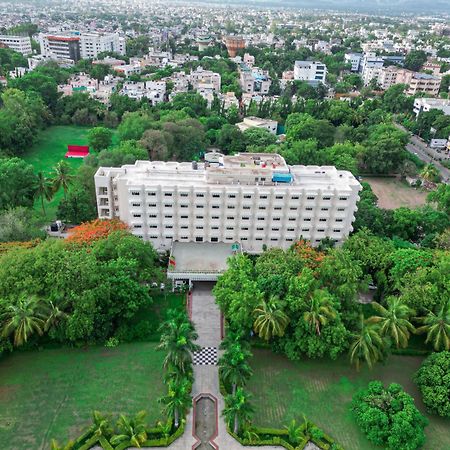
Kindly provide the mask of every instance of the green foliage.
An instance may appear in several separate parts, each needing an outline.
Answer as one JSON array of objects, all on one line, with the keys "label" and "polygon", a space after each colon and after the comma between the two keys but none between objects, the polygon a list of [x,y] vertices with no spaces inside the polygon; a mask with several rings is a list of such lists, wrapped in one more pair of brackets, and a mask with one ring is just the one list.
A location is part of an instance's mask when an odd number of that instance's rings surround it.
[{"label": "green foliage", "polygon": [[89,145],[94,151],[98,152],[102,150],[106,149],[111,145],[112,141],[112,135],[113,135],[112,131],[107,128],[103,127],[95,127],[90,129],[88,133],[88,139]]},{"label": "green foliage", "polygon": [[36,218],[30,209],[22,207],[17,207],[17,208],[5,210],[0,213],[0,242],[23,241],[29,241],[38,238],[45,238],[45,233],[38,224]]},{"label": "green foliage", "polygon": [[413,450],[420,448],[424,443],[425,439],[424,428],[429,422],[417,409],[411,396],[404,392],[400,385],[392,383],[386,390],[380,381],[372,381],[366,389],[362,389],[354,396],[352,404],[352,411],[357,423],[370,441],[385,448],[394,450],[398,449]]},{"label": "green foliage", "polygon": [[253,127],[248,129],[244,131],[243,136],[247,151],[256,152],[264,151],[265,148],[276,143],[276,136],[265,129]]},{"label": "green foliage", "polygon": [[424,63],[427,61],[427,54],[422,50],[412,50],[405,56],[404,67],[406,68],[413,71],[419,71]]},{"label": "green foliage", "polygon": [[422,364],[420,368],[415,375],[414,380],[421,392],[423,401],[426,406],[428,411],[432,412],[444,417],[450,417],[450,380],[449,376],[450,370],[450,351],[444,351],[431,354]]}]

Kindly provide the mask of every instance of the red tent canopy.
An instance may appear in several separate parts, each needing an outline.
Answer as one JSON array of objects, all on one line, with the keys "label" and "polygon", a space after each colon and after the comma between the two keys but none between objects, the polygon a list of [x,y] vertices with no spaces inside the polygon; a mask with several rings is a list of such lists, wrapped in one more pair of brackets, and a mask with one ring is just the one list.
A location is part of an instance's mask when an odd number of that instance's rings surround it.
[{"label": "red tent canopy", "polygon": [[75,158],[83,158],[89,154],[89,146],[68,145],[68,150],[65,155],[66,158],[72,157]]}]

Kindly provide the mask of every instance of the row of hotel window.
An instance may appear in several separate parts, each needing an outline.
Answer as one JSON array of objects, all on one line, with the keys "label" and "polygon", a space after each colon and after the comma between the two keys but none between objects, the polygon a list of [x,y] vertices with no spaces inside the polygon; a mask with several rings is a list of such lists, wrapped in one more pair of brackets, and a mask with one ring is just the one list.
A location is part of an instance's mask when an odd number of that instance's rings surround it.
[{"label": "row of hotel window", "polygon": [[[269,195],[267,194],[260,194],[258,199],[268,199]],[[286,199],[284,195],[275,195],[275,199],[280,200]],[[292,200],[299,200],[301,196],[297,195],[291,195],[290,198]],[[197,193],[194,195],[198,198],[204,198],[206,194],[202,193]],[[139,196],[141,193],[141,191],[131,191],[132,196]],[[250,194],[244,194],[243,197],[245,199],[252,199],[254,196]],[[308,200],[316,200],[316,195],[310,195],[305,198]],[[324,201],[329,201],[333,197],[329,196],[323,196],[321,199]],[[237,194],[228,194],[227,197],[231,199],[237,198]],[[173,193],[169,192],[165,192],[163,197],[172,197]],[[340,196],[338,200],[344,201],[348,200],[348,196]],[[211,194],[211,198],[220,198],[222,194]],[[179,193],[180,197],[188,197],[190,193]],[[148,192],[148,196],[155,196],[158,194],[155,192]]]},{"label": "row of hotel window", "polygon": [[[135,229],[139,229],[143,228],[143,224],[134,224],[133,227]],[[300,230],[303,232],[309,232],[312,228],[305,227]],[[231,231],[235,231],[235,227],[228,226],[224,229]],[[295,228],[286,228],[286,232],[296,232]],[[151,229],[158,229],[158,225],[149,225],[148,228]],[[271,227],[271,231],[277,232],[281,229],[277,227]],[[264,231],[266,227],[256,227],[256,231]],[[165,225],[164,228],[167,229],[172,229],[175,227],[172,225]],[[196,226],[195,229],[198,230],[203,230],[206,229],[202,226]],[[211,229],[213,231],[219,230],[219,226],[212,226]],[[248,231],[250,227],[241,227],[240,230],[243,231]],[[187,226],[181,226],[180,229],[186,230],[190,228]],[[333,232],[338,233],[342,231],[341,229],[333,229]],[[320,228],[315,231],[320,232],[325,232],[325,229]]]},{"label": "row of hotel window", "polygon": [[[297,239],[286,237],[284,239],[278,238],[271,238],[270,241],[273,242],[285,241],[286,242],[295,242]],[[195,236],[195,242],[203,242],[206,240],[201,236]],[[149,239],[157,240],[161,239],[161,236],[155,235],[150,235]],[[181,236],[180,239],[182,241],[189,241],[192,239],[188,236]],[[209,241],[212,242],[219,242],[219,237],[211,237]],[[234,237],[225,237],[224,240],[229,241],[234,241],[237,239]],[[238,241],[247,241],[250,240],[246,237],[240,237]],[[253,240],[261,242],[266,239],[258,237]],[[173,236],[164,236],[164,239],[169,240],[173,239]],[[314,239],[317,244],[323,239]],[[136,236],[142,239],[145,237],[142,235],[138,235]],[[338,242],[340,239],[332,239],[334,242]]]}]

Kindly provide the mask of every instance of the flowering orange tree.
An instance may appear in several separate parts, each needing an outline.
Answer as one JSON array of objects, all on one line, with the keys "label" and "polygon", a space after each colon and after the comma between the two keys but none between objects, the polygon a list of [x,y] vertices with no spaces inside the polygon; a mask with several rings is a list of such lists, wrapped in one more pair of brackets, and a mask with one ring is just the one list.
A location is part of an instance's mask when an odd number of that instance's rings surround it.
[{"label": "flowering orange tree", "polygon": [[124,231],[129,230],[128,226],[122,221],[115,219],[111,220],[103,219],[97,219],[92,221],[84,223],[70,230],[70,234],[66,241],[78,244],[89,244],[95,241],[106,238],[108,236],[113,232],[118,231]]},{"label": "flowering orange tree", "polygon": [[324,253],[314,249],[308,241],[301,239],[292,246],[295,252],[302,261],[304,261],[304,265],[312,269],[316,269],[321,263],[325,257]]}]

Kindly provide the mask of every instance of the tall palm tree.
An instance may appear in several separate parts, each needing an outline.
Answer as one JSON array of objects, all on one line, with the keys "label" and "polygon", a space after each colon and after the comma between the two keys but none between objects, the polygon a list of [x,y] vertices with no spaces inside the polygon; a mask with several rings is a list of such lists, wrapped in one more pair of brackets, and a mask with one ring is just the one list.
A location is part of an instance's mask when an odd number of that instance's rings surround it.
[{"label": "tall palm tree", "polygon": [[164,412],[167,416],[173,418],[175,428],[178,428],[180,423],[180,417],[184,416],[192,404],[192,400],[190,395],[191,385],[187,379],[179,383],[173,383],[169,384],[168,394],[165,396],[159,399],[159,402],[165,405]]},{"label": "tall palm tree", "polygon": [[172,319],[165,323],[159,328],[162,332],[159,348],[167,352],[163,365],[165,369],[177,367],[185,374],[190,368],[192,364],[192,353],[199,350],[201,348],[193,342],[199,337],[190,321],[184,320]]},{"label": "tall palm tree", "polygon": [[0,321],[2,324],[2,336],[7,337],[14,334],[14,346],[20,346],[27,342],[29,337],[35,333],[42,335],[45,328],[45,320],[47,316],[47,311],[42,301],[34,297],[23,297],[18,300],[17,304],[11,304],[6,307],[4,312],[0,315]]},{"label": "tall palm tree", "polygon": [[117,424],[118,429],[120,434],[114,435],[111,439],[111,444],[115,446],[123,442],[129,442],[130,445],[139,448],[147,440],[146,423],[145,421],[146,411],[140,411],[131,419],[123,415],[120,415]]},{"label": "tall palm tree", "polygon": [[414,313],[414,311],[398,297],[389,297],[387,300],[387,308],[376,302],[371,303],[372,307],[377,311],[379,315],[370,317],[368,323],[378,324],[380,333],[383,336],[387,336],[393,339],[397,348],[403,347],[403,348],[407,347],[410,334],[416,330],[409,320],[409,319]]},{"label": "tall palm tree", "polygon": [[44,175],[41,170],[37,175],[37,179],[35,197],[41,199],[41,206],[45,216],[46,214],[44,203],[44,200],[50,201],[53,197],[54,193],[54,189],[52,181]]},{"label": "tall palm tree", "polygon": [[366,322],[361,314],[360,319],[359,332],[354,335],[354,339],[350,347],[350,357],[351,363],[356,365],[358,371],[361,362],[366,362],[371,369],[373,364],[383,358],[384,353],[387,343],[380,334],[378,325]]},{"label": "tall palm tree", "polygon": [[323,290],[315,290],[310,298],[309,309],[303,313],[303,320],[319,335],[321,334],[321,327],[327,324],[328,320],[334,319],[336,316],[336,312],[331,302],[329,294]]},{"label": "tall palm tree", "polygon": [[64,199],[66,199],[67,192],[69,188],[69,185],[73,182],[74,176],[70,173],[71,169],[68,163],[64,161],[59,161],[54,168],[53,177],[52,181],[53,185],[54,192],[57,192],[62,186],[64,193]]},{"label": "tall palm tree", "polygon": [[221,376],[224,381],[232,386],[232,393],[234,394],[238,386],[244,386],[248,379],[252,376],[253,372],[250,366],[247,362],[252,355],[250,351],[242,348],[240,344],[238,343],[232,345],[229,349],[225,351],[223,355],[219,360],[219,368]]},{"label": "tall palm tree", "polygon": [[44,330],[47,331],[51,328],[55,326],[57,326],[69,316],[60,308],[60,307],[56,305],[51,301],[49,301],[48,304],[48,315],[45,323]]},{"label": "tall palm tree", "polygon": [[253,409],[249,402],[250,394],[246,393],[240,386],[234,394],[227,395],[225,399],[226,406],[222,413],[229,427],[232,428],[234,433],[238,434],[240,425],[244,425],[250,422],[253,413]]},{"label": "tall palm tree", "polygon": [[431,342],[436,351],[446,350],[447,352],[450,348],[450,301],[444,301],[437,313],[429,311],[427,315],[419,320],[425,324],[417,329],[417,333],[427,333],[426,343]]},{"label": "tall palm tree", "polygon": [[280,307],[281,306],[279,300],[275,297],[271,297],[267,303],[264,299],[255,309],[253,313],[255,319],[254,324],[254,328],[260,337],[268,341],[275,336],[283,336],[286,328],[289,322],[289,318]]}]

